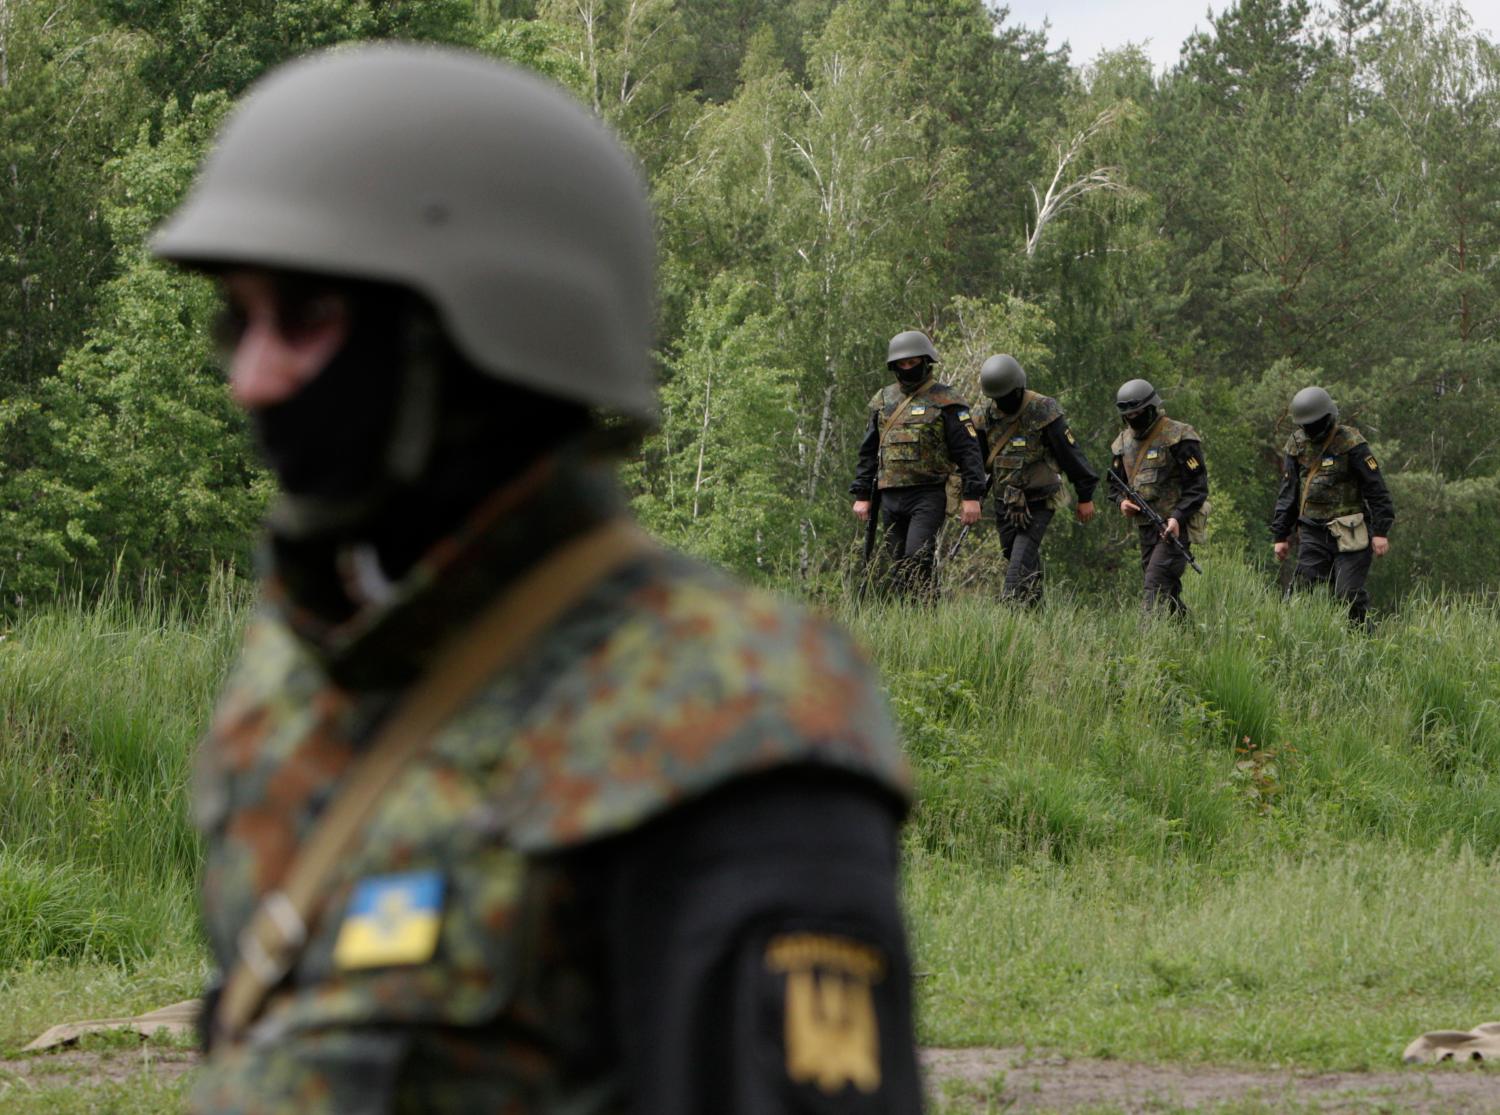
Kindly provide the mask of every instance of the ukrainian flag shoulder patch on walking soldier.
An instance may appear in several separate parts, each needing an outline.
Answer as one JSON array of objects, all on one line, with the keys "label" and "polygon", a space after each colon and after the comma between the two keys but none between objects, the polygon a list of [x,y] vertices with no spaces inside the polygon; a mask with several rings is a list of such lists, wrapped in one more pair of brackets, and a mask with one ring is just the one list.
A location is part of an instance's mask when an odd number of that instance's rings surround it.
[{"label": "ukrainian flag shoulder patch on walking soldier", "polygon": [[342,970],[421,964],[432,958],[438,943],[445,887],[443,878],[436,870],[364,878],[356,884],[337,937],[333,954],[335,965]]}]

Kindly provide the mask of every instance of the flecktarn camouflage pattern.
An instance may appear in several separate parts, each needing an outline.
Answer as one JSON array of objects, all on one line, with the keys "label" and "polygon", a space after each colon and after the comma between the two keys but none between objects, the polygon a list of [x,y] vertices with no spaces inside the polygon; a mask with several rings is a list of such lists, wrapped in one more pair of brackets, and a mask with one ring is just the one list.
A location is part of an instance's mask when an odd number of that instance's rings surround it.
[{"label": "flecktarn camouflage pattern", "polygon": [[[953,468],[946,443],[942,412],[948,406],[965,406],[964,402],[947,384],[932,383],[916,393],[898,422],[882,440],[879,459],[878,486],[882,489],[944,482]],[[869,404],[882,428],[907,397],[896,382],[875,393]]]},{"label": "flecktarn camouflage pattern", "polygon": [[1031,496],[1047,495],[1057,491],[1061,484],[1061,477],[1051,456],[1042,431],[1054,421],[1063,416],[1063,411],[1055,399],[1028,390],[1018,414],[1007,415],[990,399],[986,399],[976,414],[976,424],[992,438],[1004,437],[1006,444],[999,446],[990,442],[991,470],[994,490],[1001,491],[1007,486],[1022,488]]},{"label": "flecktarn camouflage pattern", "polygon": [[[492,1110],[612,1111],[616,1092],[591,1056],[610,1022],[600,991],[558,927],[573,900],[568,878],[549,865],[549,854],[628,830],[674,806],[753,772],[800,764],[842,769],[904,794],[908,779],[895,732],[871,673],[847,635],[808,614],[674,555],[657,552],[606,578],[447,725],[424,756],[400,776],[354,854],[344,862],[290,983],[274,994],[244,1044],[214,1052],[194,1095],[200,1111],[324,1112],[331,1078],[366,1091],[371,1112],[395,1109],[395,1082],[419,1073],[425,1111],[457,1111],[473,1099],[474,1078],[493,1084]],[[232,957],[236,932],[282,872],[344,776],[390,695],[352,697],[331,685],[304,643],[268,608],[254,623],[199,757],[195,791],[198,819],[207,836],[205,893],[210,941],[221,965]]]},{"label": "flecktarn camouflage pattern", "polygon": [[[1358,482],[1350,458],[1367,443],[1356,427],[1340,423],[1326,442],[1313,442],[1301,428],[1294,430],[1284,448],[1285,454],[1297,460],[1307,489],[1305,500],[1298,514],[1320,522],[1363,511],[1363,503]],[[1299,502],[1303,498],[1299,490]]]},{"label": "flecktarn camouflage pattern", "polygon": [[1120,458],[1133,485],[1164,517],[1181,498],[1181,484],[1169,450],[1184,440],[1202,440],[1192,426],[1163,415],[1147,435],[1139,437],[1128,426],[1117,436],[1112,446],[1112,452]]}]

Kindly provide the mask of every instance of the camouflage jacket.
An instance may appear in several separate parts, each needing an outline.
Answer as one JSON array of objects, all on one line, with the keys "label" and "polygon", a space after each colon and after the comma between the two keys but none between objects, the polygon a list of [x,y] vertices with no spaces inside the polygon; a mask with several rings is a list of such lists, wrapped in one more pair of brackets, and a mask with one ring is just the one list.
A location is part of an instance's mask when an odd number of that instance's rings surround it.
[{"label": "camouflage jacket", "polygon": [[[915,395],[897,423],[879,438],[878,488],[902,487],[945,482],[956,465],[948,443],[943,414],[945,407],[960,407],[960,421],[967,427],[971,422],[967,406],[948,384],[932,383]],[[873,422],[880,432],[906,398],[899,383],[891,383],[873,396],[869,404]]]},{"label": "camouflage jacket", "polygon": [[1005,437],[1003,446],[989,440],[987,447],[992,458],[990,467],[995,489],[999,490],[1008,485],[1024,489],[1031,499],[1053,494],[1061,487],[1061,477],[1043,432],[1047,426],[1064,415],[1056,399],[1027,390],[1019,414],[1006,415],[988,397],[976,415],[976,425],[991,439]]},{"label": "camouflage jacket", "polygon": [[[624,832],[755,772],[799,766],[846,772],[897,795],[907,792],[905,763],[873,675],[846,635],[799,609],[660,550],[631,562],[595,586],[449,721],[426,752],[400,776],[329,888],[323,911],[292,974],[272,996],[246,1043],[213,1051],[195,1090],[194,1110],[222,1112],[328,1112],[330,1078],[364,1080],[388,1104],[399,1068],[384,1046],[417,1027],[429,1076],[451,1082],[451,1105],[439,1089],[424,1093],[424,1111],[464,1111],[475,1095],[461,1084],[481,1078],[490,1110],[613,1111],[605,1065],[578,1070],[578,1051],[602,1045],[590,1037],[614,1023],[588,975],[593,963],[548,929],[571,898],[568,876],[549,867],[560,853]],[[261,897],[276,885],[397,693],[338,687],[282,609],[269,603],[253,621],[196,762],[194,812],[207,840],[202,902],[208,939],[221,967],[232,962],[237,934]],[[442,558],[417,567],[383,617],[334,642],[346,660],[366,646],[381,654],[460,608],[485,580],[487,536],[438,547]]]},{"label": "camouflage jacket", "polygon": [[[1300,427],[1293,432],[1284,449],[1285,457],[1296,460],[1299,476],[1306,485],[1306,493],[1298,492],[1299,517],[1325,522],[1330,519],[1363,511],[1364,505],[1359,479],[1352,465],[1356,453],[1367,445],[1364,438],[1354,426],[1339,424],[1325,443],[1314,443]],[[1305,481],[1315,466],[1317,470],[1309,483]]]},{"label": "camouflage jacket", "polygon": [[[1113,455],[1119,459],[1132,486],[1165,517],[1172,514],[1183,501],[1184,480],[1173,449],[1181,443],[1201,441],[1199,434],[1189,425],[1163,415],[1148,434],[1139,438],[1128,426],[1118,435],[1112,446]],[[1193,458],[1194,465],[1201,471],[1201,462]]]}]

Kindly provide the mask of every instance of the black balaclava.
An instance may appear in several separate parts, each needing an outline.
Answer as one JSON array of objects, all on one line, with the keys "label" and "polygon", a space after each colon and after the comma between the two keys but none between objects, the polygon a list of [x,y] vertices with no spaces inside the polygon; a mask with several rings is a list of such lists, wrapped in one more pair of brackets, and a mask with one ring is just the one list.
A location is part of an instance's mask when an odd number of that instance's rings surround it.
[{"label": "black balaclava", "polygon": [[1018,388],[1013,391],[993,399],[994,403],[1001,412],[1007,415],[1013,415],[1018,412],[1022,405],[1025,395],[1025,388]]},{"label": "black balaclava", "polygon": [[1125,420],[1135,434],[1142,435],[1149,431],[1158,418],[1158,408],[1153,405],[1127,416]]},{"label": "black balaclava", "polygon": [[931,359],[922,356],[919,363],[908,369],[902,369],[893,363],[891,367],[899,383],[905,392],[909,394],[926,381],[930,377]]},{"label": "black balaclava", "polygon": [[251,421],[262,456],[286,493],[268,515],[270,549],[277,574],[292,601],[332,624],[350,618],[362,605],[351,594],[341,556],[357,545],[372,546],[386,577],[399,580],[432,545],[458,527],[484,499],[549,451],[588,430],[592,420],[585,408],[501,382],[468,364],[443,337],[430,306],[400,289],[360,285],[351,292],[350,337],[329,364],[298,393],[281,404],[252,412]]},{"label": "black balaclava", "polygon": [[1320,444],[1328,435],[1334,424],[1334,417],[1330,414],[1325,415],[1314,422],[1302,425],[1302,429],[1309,440]]}]

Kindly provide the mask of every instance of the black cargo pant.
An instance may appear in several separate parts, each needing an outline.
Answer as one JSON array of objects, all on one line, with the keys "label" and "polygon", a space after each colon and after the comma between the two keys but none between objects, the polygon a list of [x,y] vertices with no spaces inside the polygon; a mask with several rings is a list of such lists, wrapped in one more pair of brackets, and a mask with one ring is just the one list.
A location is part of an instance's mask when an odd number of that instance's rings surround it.
[{"label": "black cargo pant", "polygon": [[1369,598],[1365,585],[1373,557],[1372,549],[1368,546],[1364,550],[1339,553],[1336,540],[1325,525],[1299,520],[1299,541],[1298,558],[1294,576],[1297,587],[1308,588],[1320,584],[1329,584],[1334,595],[1347,603],[1351,625],[1362,625],[1366,622]]},{"label": "black cargo pant", "polygon": [[997,513],[997,523],[1003,552],[1008,562],[1001,594],[1002,600],[1013,601],[1030,605],[1040,605],[1043,593],[1043,570],[1040,549],[1043,538],[1055,514],[1048,502],[1028,504],[1032,519],[1026,527],[1018,528],[1004,513],[1003,506]]},{"label": "black cargo pant", "polygon": [[[1188,564],[1187,555],[1170,541],[1162,537],[1158,529],[1148,524],[1139,528],[1139,532],[1144,580],[1143,613],[1150,615],[1162,608],[1174,616],[1185,616],[1188,610],[1181,598],[1182,578]],[[1190,551],[1190,543],[1182,536],[1183,546]]]},{"label": "black cargo pant", "polygon": [[946,494],[944,484],[885,488],[881,492],[881,510],[885,521],[886,547],[892,561],[891,586],[901,596],[928,599],[935,594],[934,566],[937,536],[943,525],[946,513]]}]

